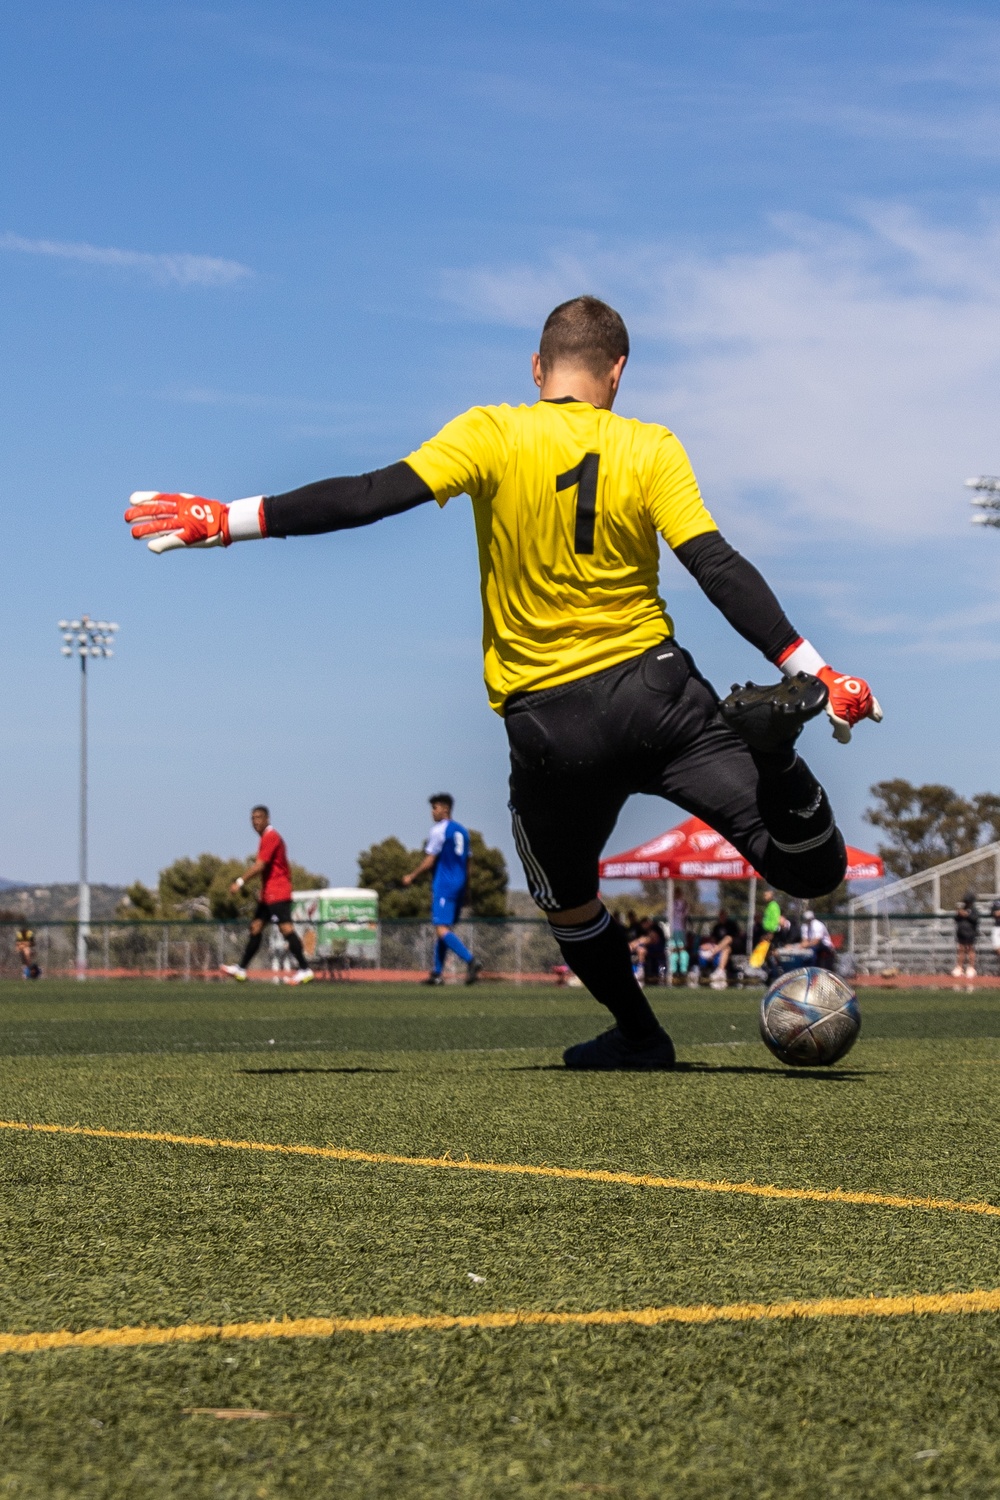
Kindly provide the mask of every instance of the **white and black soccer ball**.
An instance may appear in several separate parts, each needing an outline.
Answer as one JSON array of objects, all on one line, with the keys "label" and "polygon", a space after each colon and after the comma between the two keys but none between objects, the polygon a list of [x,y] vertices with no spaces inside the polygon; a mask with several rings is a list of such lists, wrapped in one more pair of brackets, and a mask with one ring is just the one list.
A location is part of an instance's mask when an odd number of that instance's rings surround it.
[{"label": "white and black soccer ball", "polygon": [[814,967],[802,967],[784,974],[769,987],[761,1001],[760,1032],[765,1045],[782,1062],[791,1066],[831,1065],[845,1056],[857,1039],[861,1026],[861,1013],[855,993],[845,982],[830,972]]}]

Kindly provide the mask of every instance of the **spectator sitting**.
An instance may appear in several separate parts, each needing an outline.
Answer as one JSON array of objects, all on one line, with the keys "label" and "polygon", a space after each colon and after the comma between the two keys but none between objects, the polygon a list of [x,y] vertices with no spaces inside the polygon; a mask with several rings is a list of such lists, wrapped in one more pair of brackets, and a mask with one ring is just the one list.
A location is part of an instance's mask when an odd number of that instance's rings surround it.
[{"label": "spectator sitting", "polygon": [[976,977],[975,959],[975,947],[978,930],[978,917],[974,892],[970,892],[958,902],[954,916],[957,951],[957,963],[952,972],[953,977],[961,977],[972,978]]},{"label": "spectator sitting", "polygon": [[676,984],[682,984],[689,972],[691,961],[686,934],[682,932],[674,932],[671,939],[669,954],[669,969],[671,981]]},{"label": "spectator sitting", "polygon": [[650,917],[645,917],[640,924],[641,930],[642,953],[645,983],[661,984],[666,968],[666,943],[661,925]]},{"label": "spectator sitting", "polygon": [[812,910],[806,910],[803,915],[800,943],[802,949],[811,953],[811,961],[814,966],[830,970],[835,969],[836,963],[835,951],[827,925],[816,917]]},{"label": "spectator sitting", "polygon": [[699,946],[698,963],[702,972],[710,971],[710,984],[712,988],[727,988],[727,970],[739,932],[737,924],[728,914],[724,908],[720,907],[717,919],[708,936]]}]

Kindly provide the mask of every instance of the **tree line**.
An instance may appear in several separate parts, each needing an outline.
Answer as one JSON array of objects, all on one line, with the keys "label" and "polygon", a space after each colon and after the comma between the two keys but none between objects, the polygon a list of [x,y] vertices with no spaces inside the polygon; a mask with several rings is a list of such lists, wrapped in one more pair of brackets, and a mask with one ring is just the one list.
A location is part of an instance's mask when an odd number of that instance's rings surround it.
[{"label": "tree line", "polygon": [[[909,876],[1000,838],[1000,795],[984,791],[965,798],[953,788],[940,783],[913,784],[902,777],[877,782],[868,789],[873,800],[863,817],[884,835],[877,848],[889,872],[898,877]],[[155,890],[138,881],[129,886],[118,914],[135,919],[248,919],[258,898],[256,885],[231,896],[228,886],[252,861],[253,855],[241,860],[204,853],[195,858],[180,858],[160,872]],[[419,864],[423,850],[407,847],[398,837],[389,836],[358,854],[358,885],[378,891],[381,915],[389,920],[427,917],[431,877],[428,872],[407,889],[401,886],[402,877]],[[480,831],[470,830],[471,864],[469,906],[475,916],[499,918],[507,914],[508,871],[502,850],[487,845]],[[644,898],[614,897],[614,907],[640,906],[653,911],[662,903],[662,883],[647,881]],[[296,890],[318,889],[328,884],[326,877],[291,862],[292,884]],[[720,899],[738,909],[746,903],[745,883],[730,883],[720,889]],[[818,904],[828,913],[838,909],[847,895],[846,885]],[[696,885],[684,886],[693,912],[701,910]]]},{"label": "tree line", "polygon": [[875,783],[869,790],[875,801],[864,813],[866,820],[885,834],[885,841],[877,846],[888,871],[900,878],[918,874],[943,861],[971,852],[985,844],[1000,840],[1000,796],[989,792],[978,793],[966,798],[947,785],[935,783],[915,785],[901,777]]},{"label": "tree line", "polygon": [[[119,916],[137,920],[227,920],[250,919],[258,897],[260,885],[256,882],[232,896],[229,885],[253,862],[253,854],[242,860],[204,852],[196,858],[182,857],[160,871],[155,889],[138,880],[128,887],[118,909]],[[431,876],[427,873],[406,890],[401,887],[402,876],[416,867],[423,855],[422,849],[408,849],[397,837],[388,837],[358,855],[359,886],[378,891],[381,915],[387,919],[428,916]],[[500,918],[507,914],[508,868],[501,850],[488,846],[480,832],[470,829],[471,861],[469,903],[473,915]],[[294,890],[321,889],[329,884],[327,877],[290,861],[290,873]]]},{"label": "tree line", "polygon": [[[118,909],[118,915],[131,919],[198,920],[234,920],[251,916],[259,896],[259,882],[244,888],[235,895],[230,894],[229,885],[253,862],[254,856],[225,859],[212,853],[203,853],[196,858],[182,857],[160,871],[156,888],[152,890],[139,880],[128,887]],[[295,862],[289,862],[292,885],[295,890],[318,889],[328,885],[327,877],[309,871]]]}]

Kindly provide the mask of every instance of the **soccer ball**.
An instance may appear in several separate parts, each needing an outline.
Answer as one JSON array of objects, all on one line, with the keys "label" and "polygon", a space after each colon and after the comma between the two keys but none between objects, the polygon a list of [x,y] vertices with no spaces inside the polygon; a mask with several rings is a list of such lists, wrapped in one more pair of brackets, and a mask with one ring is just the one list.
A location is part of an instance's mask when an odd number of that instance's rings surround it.
[{"label": "soccer ball", "polygon": [[856,1040],[861,1028],[860,1010],[855,994],[847,984],[828,971],[813,967],[803,967],[784,974],[770,986],[762,999],[759,1024],[763,1042],[781,1062],[793,1066],[831,1065],[845,1056]]}]

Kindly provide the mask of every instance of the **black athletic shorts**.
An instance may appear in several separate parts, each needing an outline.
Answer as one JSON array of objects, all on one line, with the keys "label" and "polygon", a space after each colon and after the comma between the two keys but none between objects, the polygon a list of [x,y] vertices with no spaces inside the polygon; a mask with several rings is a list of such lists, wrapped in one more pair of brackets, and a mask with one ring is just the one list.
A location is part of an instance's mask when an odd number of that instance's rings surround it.
[{"label": "black athletic shorts", "polygon": [[292,922],[292,899],[269,903],[262,901],[258,901],[254,914],[253,920],[259,920],[266,924],[273,919],[279,924],[288,924]]},{"label": "black athletic shorts", "polygon": [[758,773],[747,746],[720,718],[716,692],[699,673],[689,653],[669,637],[636,658],[558,687],[514,695],[506,704],[505,719],[511,753],[510,804],[515,842],[534,901],[544,910],[555,912],[581,906],[598,896],[598,861],[627,798],[635,793],[659,795],[709,823],[761,870],[770,837],[757,807]]}]

